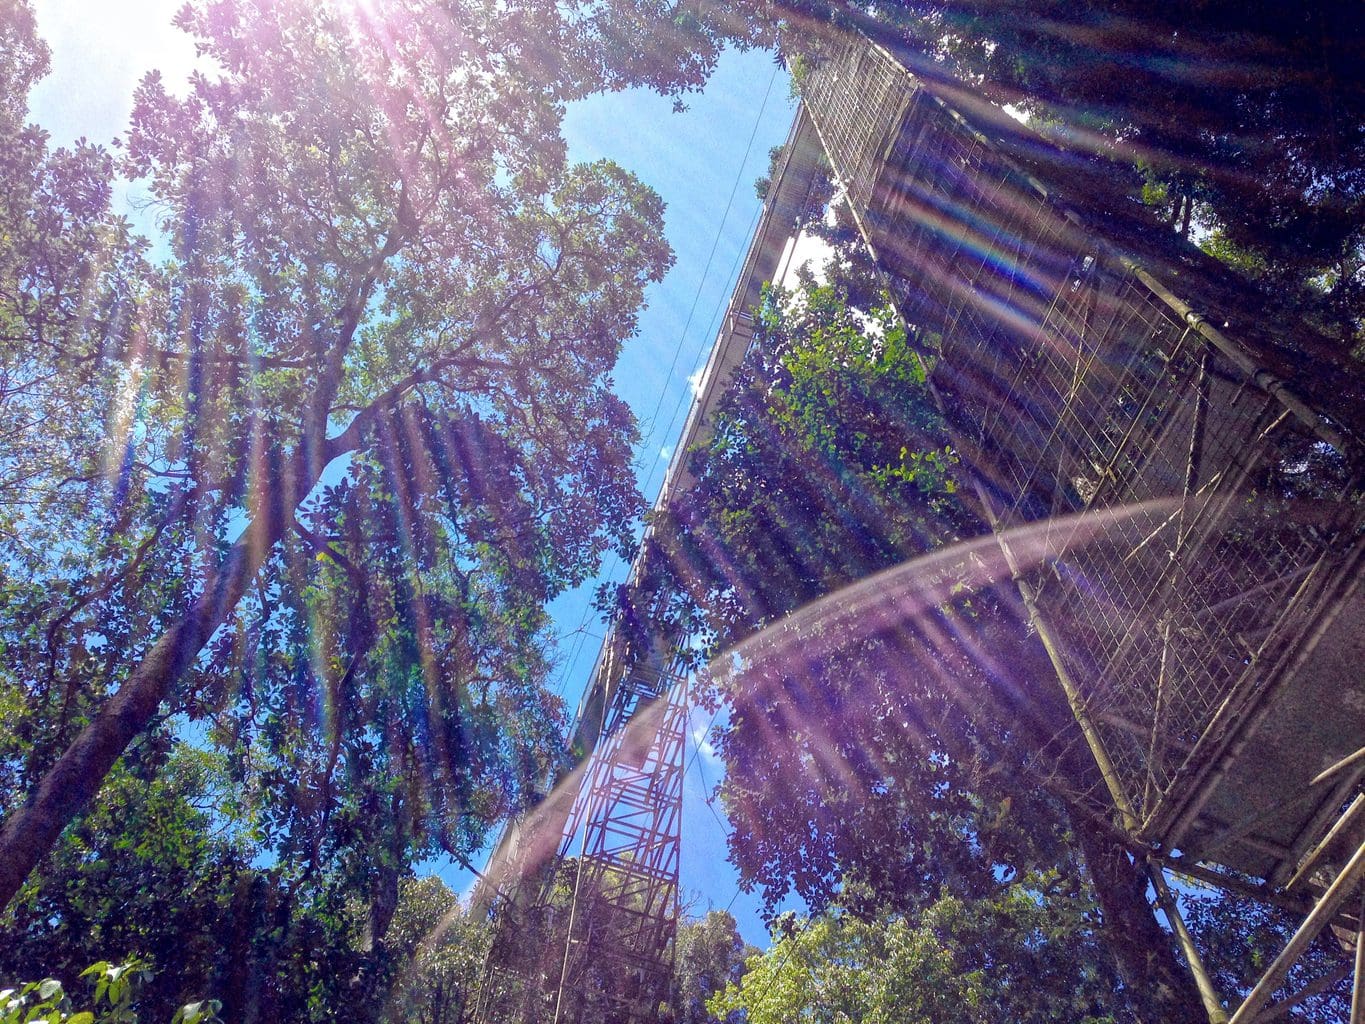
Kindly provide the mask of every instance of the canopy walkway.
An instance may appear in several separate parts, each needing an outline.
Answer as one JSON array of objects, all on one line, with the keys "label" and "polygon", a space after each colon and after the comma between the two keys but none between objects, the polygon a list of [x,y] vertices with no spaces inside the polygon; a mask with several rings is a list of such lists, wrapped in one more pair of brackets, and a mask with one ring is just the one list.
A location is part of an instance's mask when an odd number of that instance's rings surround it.
[{"label": "canopy walkway", "polygon": [[[689,452],[707,440],[712,412],[753,338],[750,311],[773,276],[825,155],[903,318],[935,367],[932,380],[981,512],[990,520],[1023,602],[1102,781],[1088,797],[1149,857],[1158,894],[1200,985],[1211,1022],[1228,1020],[1168,892],[1167,867],[1303,912],[1304,927],[1231,1017],[1238,1024],[1256,1020],[1296,956],[1329,924],[1360,934],[1358,894],[1365,871],[1365,673],[1363,427],[1360,387],[1309,329],[1276,319],[1262,298],[1112,188],[1093,163],[1050,145],[963,87],[917,79],[899,56],[855,37],[814,66],[757,232],[659,500],[662,506],[691,485]],[[685,680],[677,657],[689,640],[662,628],[634,650],[617,627],[608,633],[581,706],[573,743],[584,764],[534,816],[506,832],[477,900],[481,911],[548,906],[565,858],[574,858],[573,891],[594,901],[571,900],[554,957],[530,964],[495,949],[484,1021],[577,1021],[582,1006],[565,997],[591,970],[615,976],[605,1020],[651,1021],[666,988],[676,916]],[[1011,530],[1040,523],[1041,544],[1017,551]],[[1078,523],[1120,509],[1097,540]],[[1352,1023],[1365,1019],[1358,966]]]}]

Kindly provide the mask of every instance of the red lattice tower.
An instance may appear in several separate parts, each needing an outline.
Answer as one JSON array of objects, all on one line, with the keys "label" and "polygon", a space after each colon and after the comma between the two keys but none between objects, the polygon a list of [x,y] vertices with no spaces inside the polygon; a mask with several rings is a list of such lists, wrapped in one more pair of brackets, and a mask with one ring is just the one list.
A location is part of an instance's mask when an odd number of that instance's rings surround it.
[{"label": "red lattice tower", "polygon": [[495,932],[476,1019],[483,1024],[574,1024],[586,1019],[607,1024],[639,1024],[656,1020],[668,992],[679,909],[678,885],[687,683],[676,658],[655,653],[632,665],[611,658],[621,648],[608,644],[597,677],[608,680],[596,718],[600,724],[562,828],[557,855],[519,879],[492,909]]},{"label": "red lattice tower", "polygon": [[556,1005],[556,1022],[573,1022],[573,1007],[583,1004],[582,993],[591,992],[610,1003],[609,1021],[656,1020],[658,1007],[667,995],[679,906],[678,885],[683,768],[686,723],[685,678],[674,659],[654,658],[651,664],[638,666],[621,680],[612,700],[599,745],[586,774],[560,849],[560,863],[574,863],[574,888]]}]

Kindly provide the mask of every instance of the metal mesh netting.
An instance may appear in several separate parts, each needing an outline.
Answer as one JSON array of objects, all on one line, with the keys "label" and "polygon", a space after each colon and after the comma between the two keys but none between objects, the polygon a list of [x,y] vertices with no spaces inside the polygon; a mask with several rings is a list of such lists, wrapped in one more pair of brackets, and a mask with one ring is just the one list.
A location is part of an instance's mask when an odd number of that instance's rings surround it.
[{"label": "metal mesh netting", "polygon": [[[855,207],[860,210],[870,207],[886,162],[884,158],[886,146],[896,138],[896,131],[913,97],[913,91],[901,69],[874,51],[863,47],[851,47],[841,55],[839,77],[818,73],[810,77],[805,90],[809,106],[820,111],[820,135],[827,153],[840,169],[840,180]],[[849,81],[857,81],[857,91],[843,87]]]},{"label": "metal mesh netting", "polygon": [[[940,350],[935,374],[1000,530],[1035,522],[1046,537],[1044,557],[1026,571],[1041,610],[1060,636],[1062,656],[1142,834],[1159,835],[1177,815],[1189,782],[1217,753],[1240,712],[1288,670],[1330,602],[1362,528],[1359,494],[1348,455],[1315,435],[1311,424],[1254,382],[1132,264],[1095,239],[1019,167],[879,50],[855,43],[813,73],[805,94],[837,173],[855,168],[847,188],[882,263],[903,316]],[[1098,541],[1076,542],[1077,512],[1123,509]],[[904,112],[895,126],[876,122],[892,109]]]}]

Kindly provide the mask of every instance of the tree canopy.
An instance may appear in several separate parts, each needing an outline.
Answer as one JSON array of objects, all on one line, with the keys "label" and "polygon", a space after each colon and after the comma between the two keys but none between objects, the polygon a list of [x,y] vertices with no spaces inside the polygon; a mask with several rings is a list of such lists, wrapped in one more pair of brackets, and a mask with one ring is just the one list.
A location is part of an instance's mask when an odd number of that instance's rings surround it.
[{"label": "tree canopy", "polygon": [[680,923],[675,944],[673,978],[665,1020],[671,1024],[709,1024],[717,1018],[724,1024],[736,1024],[740,1019],[737,1014],[708,1014],[707,1007],[712,996],[739,981],[744,972],[746,960],[758,951],[743,942],[734,919],[729,912],[712,910],[701,918]]},{"label": "tree canopy", "polygon": [[748,1024],[860,1021],[866,1024],[966,1024],[994,1020],[1104,1024],[1131,1020],[1116,979],[1107,973],[1105,956],[1096,947],[1093,926],[1086,903],[1050,890],[1046,878],[1010,885],[988,900],[967,901],[944,894],[912,919],[889,914],[867,921],[845,914],[830,914],[794,923],[768,950],[749,959],[744,976],[707,1003],[716,1017],[742,1012]]},{"label": "tree canopy", "polygon": [[[642,84],[680,99],[707,79],[722,46],[778,44],[796,74],[850,30],[897,48],[928,81],[1015,105],[1047,134],[1110,165],[1128,190],[1216,254],[1285,294],[1347,347],[1361,345],[1365,99],[1360,5],[1057,3],[487,3],[482,0],[190,0],[176,20],[199,46],[201,68],[185,84],[144,77],[118,145],[55,147],[27,114],[28,93],[50,64],[28,0],[0,0],[0,924],[0,976],[35,982],[0,998],[0,1012],[69,1014],[84,975],[113,1019],[170,1019],[188,1003],[233,1020],[469,1021],[491,935],[416,865],[436,855],[468,864],[498,823],[533,801],[562,756],[565,706],[547,690],[546,602],[593,575],[606,551],[628,549],[642,505],[629,464],[635,426],[610,377],[646,294],[671,265],[659,196],[613,163],[569,164],[560,124],[567,101]],[[709,700],[731,704],[720,747],[734,863],[771,910],[796,893],[814,916],[747,962],[733,919],[719,913],[681,928],[669,1020],[1195,1020],[1201,1015],[1171,941],[1148,902],[1143,867],[1077,796],[1094,782],[1014,594],[965,541],[983,532],[927,380],[930,367],[856,252],[828,282],[764,295],[756,341],[694,462],[696,487],[655,520],[646,577],[614,597],[626,629],[682,623],[718,661]],[[1225,900],[1187,900],[1223,988],[1235,992],[1288,927],[1283,915]],[[820,624],[785,645],[763,632],[799,609],[909,562],[926,597],[913,613]],[[120,175],[148,188],[163,237],[138,238],[112,199]],[[548,977],[558,933],[551,918],[525,921],[522,952]],[[591,961],[574,1012],[599,1013],[622,980]],[[1313,967],[1335,966],[1337,949],[1317,948]]]},{"label": "tree canopy", "polygon": [[[609,378],[621,343],[634,332],[644,289],[670,266],[659,197],[610,162],[569,165],[559,127],[565,98],[641,82],[679,90],[708,62],[624,67],[616,32],[583,9],[432,2],[368,5],[230,1],[187,4],[177,23],[197,41],[203,65],[183,89],[146,76],[120,146],[55,149],[25,115],[27,91],[48,65],[26,1],[3,6],[0,222],[0,545],[3,549],[0,698],[0,894],[6,975],[41,965],[73,973],[103,955],[141,954],[182,968],[151,983],[149,1005],[169,1007],[185,986],[214,985],[237,1019],[307,1019],[343,989],[356,1007],[379,1006],[392,956],[383,949],[412,863],[436,853],[468,859],[494,825],[534,796],[561,750],[564,707],[545,690],[545,602],[594,572],[604,552],[625,543],[639,504],[629,464],[634,425]],[[110,200],[116,173],[146,181],[166,237],[161,250],[134,236]],[[636,33],[668,28],[641,9]],[[213,943],[235,950],[231,968],[212,953]]]}]

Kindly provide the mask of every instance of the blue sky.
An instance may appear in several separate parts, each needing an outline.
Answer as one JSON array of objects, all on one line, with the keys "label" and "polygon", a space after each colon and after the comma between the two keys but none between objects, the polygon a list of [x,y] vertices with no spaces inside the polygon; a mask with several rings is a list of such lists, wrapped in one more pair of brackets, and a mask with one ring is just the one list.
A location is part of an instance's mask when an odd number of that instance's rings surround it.
[{"label": "blue sky", "polygon": [[[624,352],[616,373],[618,390],[637,412],[643,438],[636,461],[642,489],[651,502],[657,494],[693,395],[689,380],[701,369],[712,345],[761,206],[752,183],[768,172],[770,147],[783,143],[795,112],[787,76],[768,52],[727,53],[703,93],[689,98],[687,112],[674,114],[669,100],[643,90],[595,98],[572,107],[564,125],[572,156],[581,159],[610,158],[636,173],[666,200],[666,234],[676,253],[676,265],[662,283],[651,290],[638,337]],[[719,766],[705,745],[699,753],[695,746],[711,717],[697,711],[687,754],[683,823],[682,884],[685,898],[695,899],[694,913],[729,906],[748,941],[767,946],[767,934],[756,914],[757,899],[738,892],[735,874],[728,863],[719,807],[708,807],[706,797],[719,778]],[[600,643],[601,623],[587,608],[588,595],[580,592],[563,597],[552,607],[563,634],[562,665],[555,685],[574,701],[585,685]],[[609,564],[613,578],[623,578],[627,566]]]},{"label": "blue sky", "polygon": [[[760,208],[751,183],[767,171],[769,149],[783,141],[794,113],[787,77],[767,52],[727,53],[705,91],[689,97],[687,111],[674,114],[671,101],[641,90],[594,98],[571,107],[564,128],[574,159],[612,158],[656,189],[667,203],[666,226],[677,260],[667,279],[650,290],[638,337],[626,347],[616,372],[618,391],[637,413],[644,437],[636,458],[642,490],[653,501],[692,397],[688,379],[704,364]],[[195,59],[191,42],[169,24],[182,0],[37,0],[39,30],[53,51],[53,70],[31,96],[31,113],[60,146],[80,137],[107,143],[125,128],[137,79],[155,66],[171,84],[183,81]],[[693,899],[695,912],[730,906],[747,940],[766,946],[766,934],[755,913],[756,899],[737,892],[735,877],[726,860],[722,825],[703,797],[717,781],[719,765],[689,742],[682,861],[684,899]],[[573,705],[583,689],[600,644],[601,623],[588,607],[591,586],[558,599],[552,609],[560,639],[560,665],[552,685]],[[120,189],[119,200],[139,227],[149,230],[150,218],[139,209],[137,185]],[[609,562],[605,569],[612,578],[623,578],[627,566]],[[441,871],[455,887],[468,881],[457,871]],[[710,718],[699,713],[694,718],[694,737]]]}]

